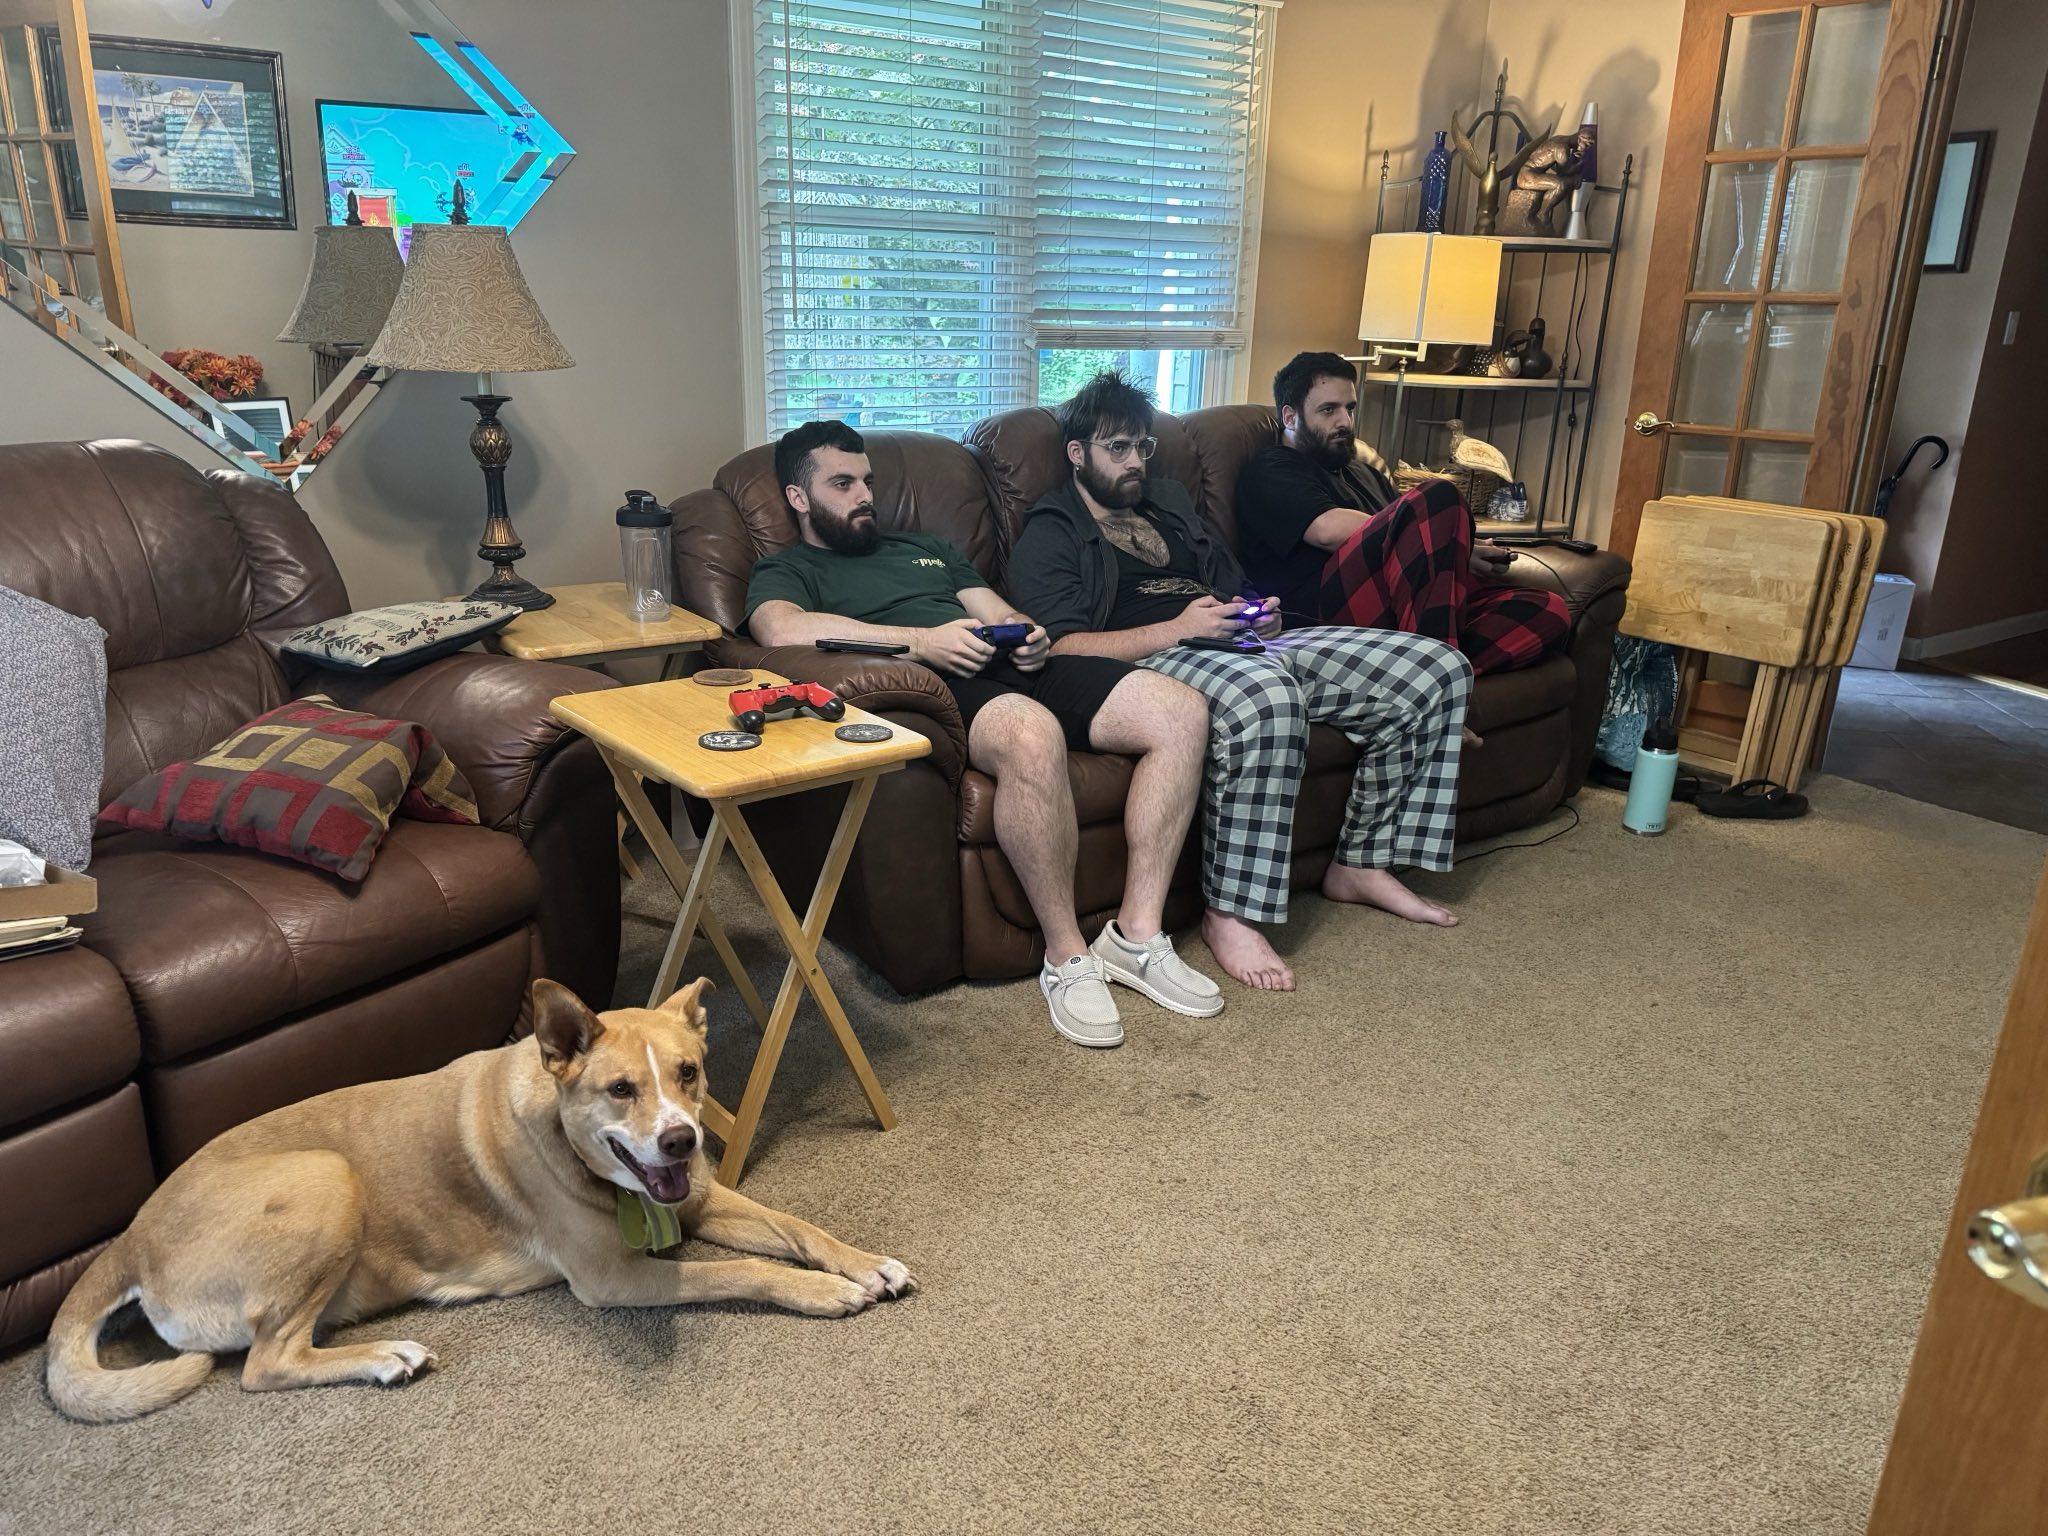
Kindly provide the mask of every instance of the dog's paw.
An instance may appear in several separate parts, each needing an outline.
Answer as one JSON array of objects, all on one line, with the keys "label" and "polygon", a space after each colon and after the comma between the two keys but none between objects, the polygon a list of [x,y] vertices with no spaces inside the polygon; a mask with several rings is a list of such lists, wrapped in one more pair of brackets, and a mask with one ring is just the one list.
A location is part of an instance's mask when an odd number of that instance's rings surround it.
[{"label": "dog's paw", "polygon": [[837,1275],[820,1271],[793,1271],[789,1277],[789,1288],[783,1299],[786,1306],[810,1316],[835,1317],[850,1315],[866,1308],[876,1298],[862,1283]]},{"label": "dog's paw", "polygon": [[917,1281],[904,1264],[892,1258],[880,1258],[872,1269],[857,1274],[852,1277],[865,1286],[874,1299],[895,1299],[917,1288]]},{"label": "dog's paw", "polygon": [[422,1345],[412,1341],[386,1341],[374,1346],[382,1356],[371,1368],[371,1379],[383,1385],[398,1385],[409,1381],[418,1373],[436,1363],[436,1356]]}]

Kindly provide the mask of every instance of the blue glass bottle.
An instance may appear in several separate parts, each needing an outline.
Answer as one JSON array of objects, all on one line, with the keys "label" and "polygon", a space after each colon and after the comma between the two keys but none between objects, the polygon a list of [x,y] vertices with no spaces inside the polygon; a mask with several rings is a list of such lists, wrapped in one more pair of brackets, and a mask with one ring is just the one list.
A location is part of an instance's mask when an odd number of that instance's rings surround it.
[{"label": "blue glass bottle", "polygon": [[1427,157],[1421,183],[1419,229],[1424,232],[1441,232],[1444,227],[1444,215],[1450,169],[1451,153],[1446,145],[1446,132],[1440,131],[1435,134],[1435,145]]}]

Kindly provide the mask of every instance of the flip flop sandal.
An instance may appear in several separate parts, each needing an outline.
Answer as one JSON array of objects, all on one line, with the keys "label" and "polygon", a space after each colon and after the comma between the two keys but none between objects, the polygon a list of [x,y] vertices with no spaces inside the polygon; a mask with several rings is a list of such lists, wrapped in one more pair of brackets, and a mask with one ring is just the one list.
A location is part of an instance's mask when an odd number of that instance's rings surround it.
[{"label": "flip flop sandal", "polygon": [[1730,786],[1727,790],[1700,792],[1694,800],[1701,814],[1723,818],[1771,820],[1795,819],[1806,814],[1809,808],[1808,798],[1768,779],[1755,778]]}]

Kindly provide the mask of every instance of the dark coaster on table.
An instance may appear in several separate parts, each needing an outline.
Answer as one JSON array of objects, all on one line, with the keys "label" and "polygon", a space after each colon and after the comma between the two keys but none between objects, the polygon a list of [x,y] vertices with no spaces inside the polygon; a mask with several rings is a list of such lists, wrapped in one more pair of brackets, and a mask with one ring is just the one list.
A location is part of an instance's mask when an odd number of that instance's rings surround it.
[{"label": "dark coaster on table", "polygon": [[717,668],[696,672],[693,680],[702,686],[735,688],[751,685],[753,681],[752,672],[743,669],[727,668]]},{"label": "dark coaster on table", "polygon": [[868,723],[854,723],[838,727],[834,732],[835,738],[854,743],[875,743],[891,739],[894,734],[892,728],[884,725]]},{"label": "dark coaster on table", "polygon": [[698,738],[700,747],[716,751],[742,751],[758,747],[761,743],[761,737],[753,733],[734,730],[718,730],[705,733]]}]

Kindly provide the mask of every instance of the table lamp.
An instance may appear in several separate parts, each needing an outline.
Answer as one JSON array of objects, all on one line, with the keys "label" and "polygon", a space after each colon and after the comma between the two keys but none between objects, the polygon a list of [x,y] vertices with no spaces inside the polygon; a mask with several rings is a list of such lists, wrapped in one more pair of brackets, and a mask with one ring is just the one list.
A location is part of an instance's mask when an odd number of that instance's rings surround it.
[{"label": "table lamp", "polygon": [[[312,264],[296,307],[276,340],[312,345],[353,346],[359,350],[381,332],[406,272],[392,230],[363,224],[355,191],[348,192],[346,223],[316,229]],[[345,365],[308,409],[279,448],[280,455],[289,454],[332,410],[340,396],[368,369]]]},{"label": "table lamp", "polygon": [[469,595],[472,599],[505,602],[527,609],[546,608],[555,598],[515,573],[515,562],[526,554],[508,518],[503,470],[511,455],[511,438],[497,414],[509,398],[492,392],[492,375],[497,372],[554,370],[575,364],[542,316],[524,280],[504,227],[468,223],[466,193],[457,181],[448,225],[414,224],[404,278],[383,329],[364,357],[367,363],[398,369],[474,373],[478,393],[461,397],[480,414],[468,442],[486,478],[487,524],[478,554],[493,566],[492,574]]},{"label": "table lamp", "polygon": [[1493,341],[1499,287],[1502,247],[1499,239],[1431,233],[1397,233],[1372,236],[1359,327],[1359,340],[1373,344],[1369,367],[1394,357],[1405,363],[1422,358],[1430,344],[1487,345]]}]

